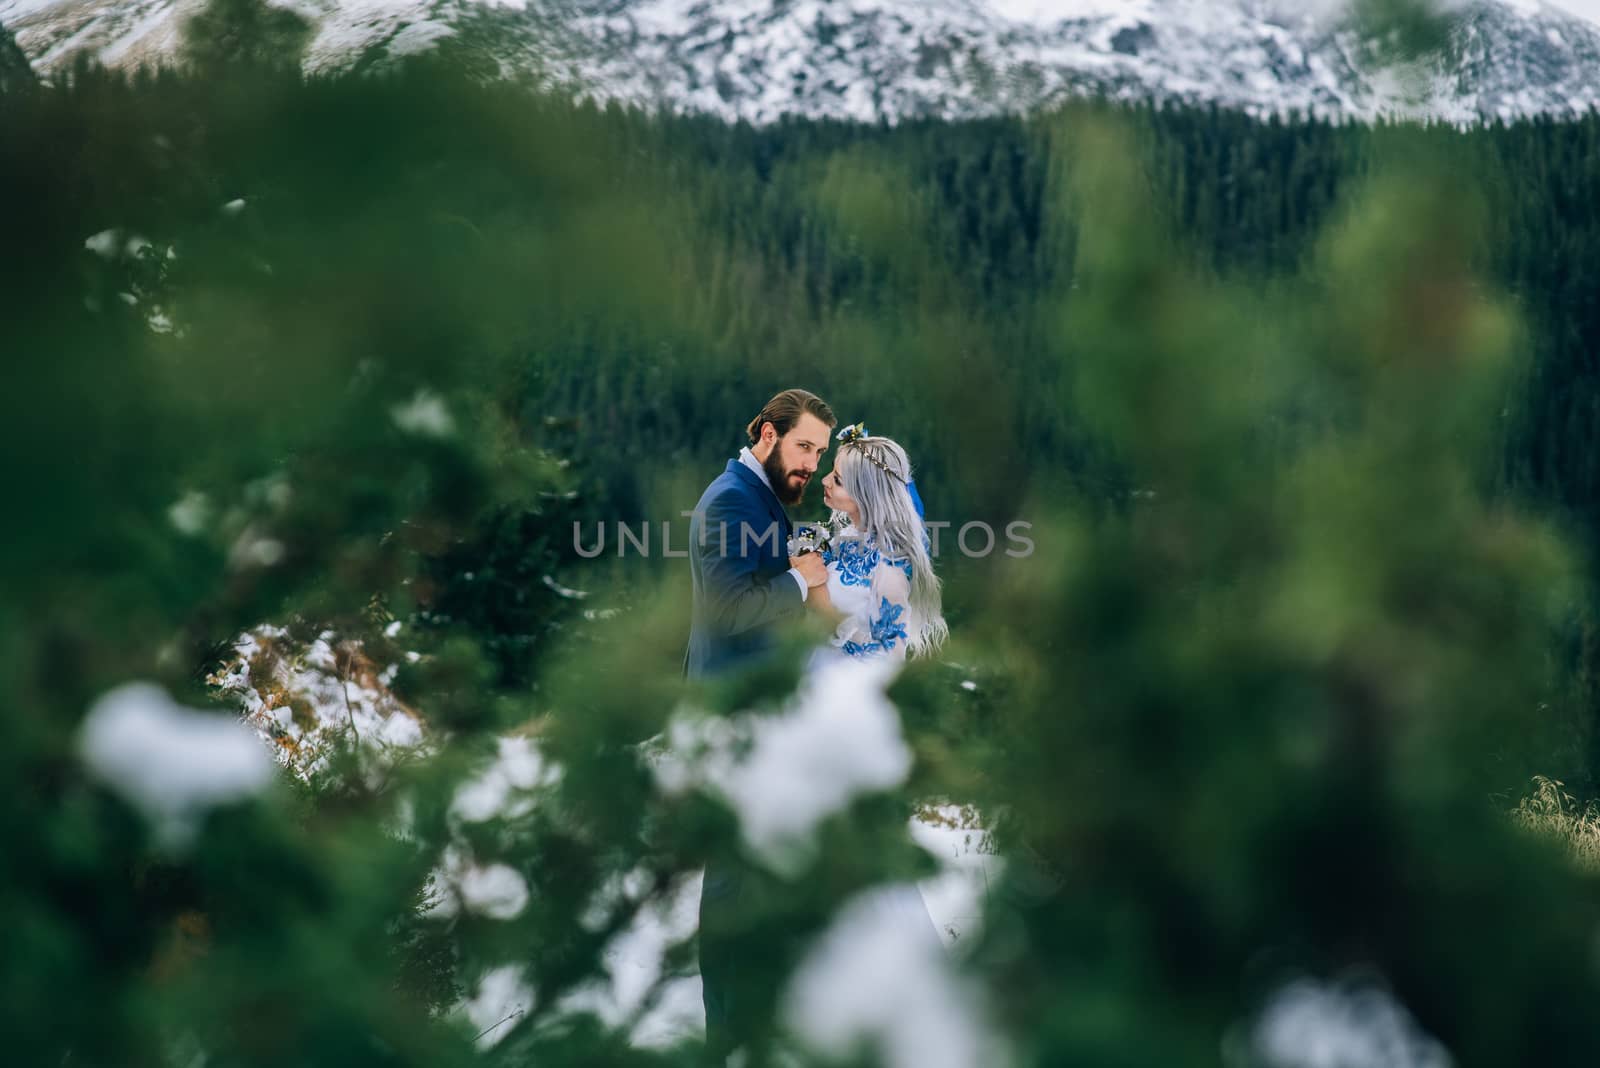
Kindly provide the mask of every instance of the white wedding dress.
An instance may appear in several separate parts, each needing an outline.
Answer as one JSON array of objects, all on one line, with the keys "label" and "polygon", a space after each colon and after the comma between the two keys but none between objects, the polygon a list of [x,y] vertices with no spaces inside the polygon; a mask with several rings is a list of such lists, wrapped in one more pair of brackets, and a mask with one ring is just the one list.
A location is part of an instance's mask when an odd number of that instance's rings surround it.
[{"label": "white wedding dress", "polygon": [[[827,645],[812,660],[813,671],[822,663],[855,660],[876,669],[896,671],[907,656],[907,637],[914,622],[909,601],[912,568],[909,560],[887,558],[854,525],[846,525],[821,554],[828,568],[828,592],[834,608],[844,615]],[[943,952],[945,946],[918,887],[910,882],[881,885],[862,898],[861,905],[877,923],[898,928],[902,936]]]},{"label": "white wedding dress", "polygon": [[828,593],[835,609],[844,616],[837,626],[830,644],[835,651],[853,658],[888,658],[903,661],[907,654],[907,640],[913,621],[909,601],[912,567],[909,560],[885,557],[872,543],[871,539],[852,525],[847,525],[835,536],[831,545],[821,553],[828,569]]}]

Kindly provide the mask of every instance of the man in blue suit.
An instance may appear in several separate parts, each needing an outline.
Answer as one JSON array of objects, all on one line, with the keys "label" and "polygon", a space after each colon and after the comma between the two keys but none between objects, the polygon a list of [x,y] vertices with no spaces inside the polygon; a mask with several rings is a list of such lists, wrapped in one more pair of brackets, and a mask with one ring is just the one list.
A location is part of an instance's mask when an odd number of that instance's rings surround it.
[{"label": "man in blue suit", "polygon": [[772,627],[779,621],[801,615],[810,588],[826,581],[826,568],[816,553],[791,559],[786,551],[791,525],[784,506],[799,503],[829,445],[836,420],[826,402],[804,390],[790,388],[772,398],[746,429],[750,443],[706,489],[696,507],[690,522],[690,557],[693,586],[693,616],[684,670],[690,678],[703,678],[748,664],[770,647]]},{"label": "man in blue suit", "polygon": [[[772,647],[774,627],[802,614],[811,588],[827,581],[827,569],[817,553],[790,558],[786,546],[792,529],[784,506],[799,503],[829,444],[836,419],[827,404],[806,390],[788,389],[774,396],[746,428],[750,443],[705,490],[690,520],[690,555],[693,586],[692,624],[684,671],[691,678],[704,678],[750,666]],[[706,1016],[706,1046],[719,1059],[754,1036],[772,991],[761,991],[759,959],[764,946],[747,928],[744,909],[758,892],[760,877],[735,854],[712,858],[707,865],[700,907],[700,958]]]}]

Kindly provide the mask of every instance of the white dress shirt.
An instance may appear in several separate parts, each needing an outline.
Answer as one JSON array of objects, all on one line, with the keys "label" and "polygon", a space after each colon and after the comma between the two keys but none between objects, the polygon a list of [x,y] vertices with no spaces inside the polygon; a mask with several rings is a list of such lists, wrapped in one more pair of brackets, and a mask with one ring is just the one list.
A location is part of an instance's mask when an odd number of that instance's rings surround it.
[{"label": "white dress shirt", "polygon": [[[770,480],[761,462],[755,458],[750,448],[746,447],[739,452],[739,460],[759,477],[764,485],[777,496],[771,485]],[[808,599],[809,591],[809,586],[806,580],[796,568],[790,568],[787,573],[792,576],[800,587],[803,603]]]}]

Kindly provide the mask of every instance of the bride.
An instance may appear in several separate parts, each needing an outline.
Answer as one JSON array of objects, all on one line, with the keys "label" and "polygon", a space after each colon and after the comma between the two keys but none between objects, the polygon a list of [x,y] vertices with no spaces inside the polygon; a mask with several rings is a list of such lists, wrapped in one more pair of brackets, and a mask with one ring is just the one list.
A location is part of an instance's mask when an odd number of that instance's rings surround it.
[{"label": "bride", "polygon": [[[826,544],[818,547],[829,572],[826,583],[811,589],[807,607],[837,622],[829,644],[818,652],[812,670],[836,661],[870,662],[886,671],[896,670],[909,655],[929,655],[937,650],[949,631],[941,613],[940,581],[934,573],[922,518],[911,493],[911,467],[903,448],[889,438],[869,436],[861,423],[838,432],[839,449],[833,469],[823,480],[824,502],[833,512]],[[878,924],[902,929],[940,953],[944,944],[919,889],[912,882],[882,885],[861,901]]]},{"label": "bride", "polygon": [[819,549],[829,574],[826,583],[811,589],[807,607],[837,622],[829,647],[833,654],[862,659],[890,658],[903,661],[908,655],[929,655],[938,650],[948,632],[941,610],[941,582],[934,573],[924,526],[910,488],[913,472],[903,447],[887,437],[871,436],[860,422],[838,432],[839,448],[833,469],[822,481],[825,505],[832,511],[831,536]]}]

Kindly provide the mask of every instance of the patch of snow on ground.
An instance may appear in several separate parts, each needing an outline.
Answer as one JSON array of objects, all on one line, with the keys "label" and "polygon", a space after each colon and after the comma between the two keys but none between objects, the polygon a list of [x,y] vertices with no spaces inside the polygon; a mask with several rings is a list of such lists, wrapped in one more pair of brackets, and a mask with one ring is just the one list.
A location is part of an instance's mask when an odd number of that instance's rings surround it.
[{"label": "patch of snow on ground", "polygon": [[[677,976],[664,974],[664,956],[669,949],[690,939],[696,933],[702,876],[698,873],[674,886],[667,895],[644,904],[626,928],[607,943],[602,955],[607,979],[579,989],[563,999],[561,1007],[568,1011],[593,1013],[611,1027],[635,1018],[630,1036],[635,1047],[661,1049],[704,1035],[703,989],[699,973]],[[912,837],[941,863],[942,873],[917,885],[947,951],[975,940],[990,893],[1003,871],[1003,860],[994,853],[976,811],[968,807],[945,805],[927,808],[911,824]],[[584,925],[597,931],[607,912],[625,899],[641,897],[645,889],[642,873],[620,880]],[[906,893],[911,887],[890,888],[893,893]]]},{"label": "patch of snow on ground", "polygon": [[263,625],[240,637],[235,644],[235,657],[207,681],[239,702],[247,722],[272,744],[280,762],[306,779],[325,769],[330,755],[341,745],[354,744],[371,779],[377,783],[386,769],[413,756],[425,755],[429,747],[419,716],[391,693],[383,678],[388,670],[369,659],[359,642],[341,641],[329,630],[303,649],[281,628]]},{"label": "patch of snow on ground", "polygon": [[890,1068],[971,1068],[1002,1065],[1009,1059],[986,1021],[979,989],[961,978],[937,942],[908,923],[884,922],[897,911],[890,897],[909,888],[890,886],[871,889],[845,905],[799,967],[787,993],[783,1011],[790,1028],[812,1048],[827,1057],[844,1061],[865,1052]]},{"label": "patch of snow on ground", "polygon": [[948,804],[926,810],[910,821],[910,832],[915,842],[939,861],[942,873],[917,884],[925,903],[947,948],[962,948],[962,943],[973,944],[981,931],[984,913],[1005,869],[1004,859],[997,854],[974,809]]}]

